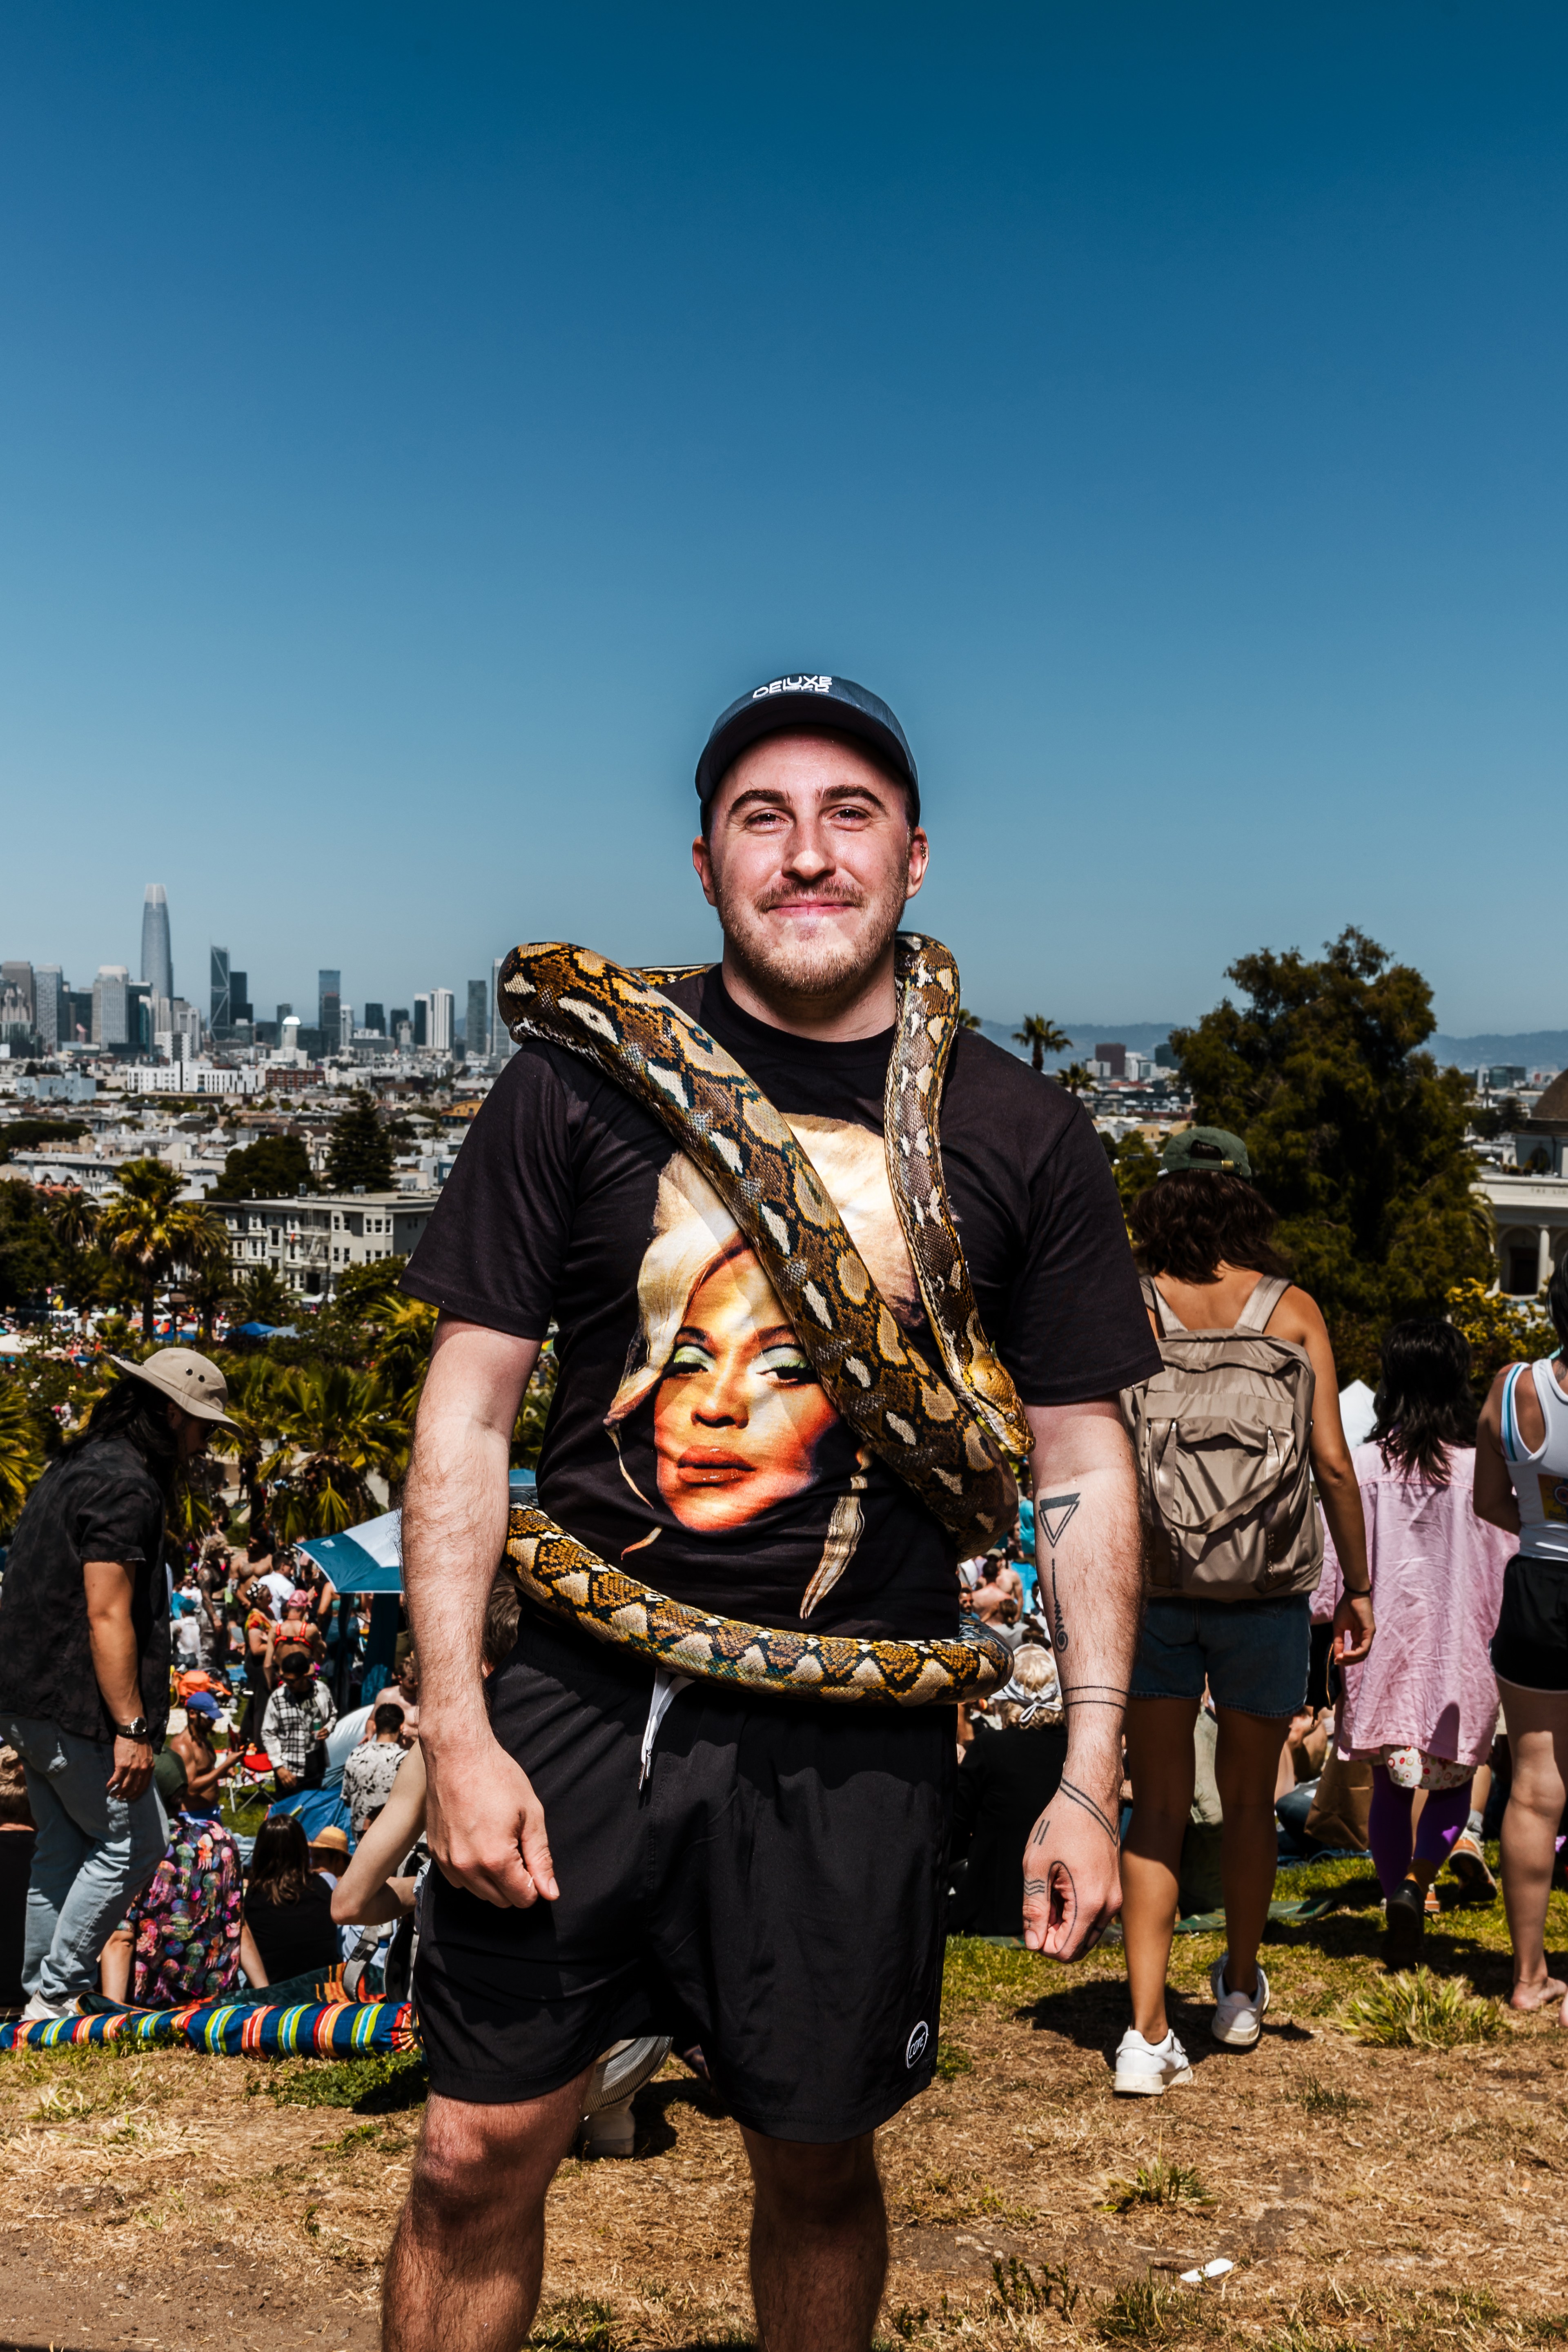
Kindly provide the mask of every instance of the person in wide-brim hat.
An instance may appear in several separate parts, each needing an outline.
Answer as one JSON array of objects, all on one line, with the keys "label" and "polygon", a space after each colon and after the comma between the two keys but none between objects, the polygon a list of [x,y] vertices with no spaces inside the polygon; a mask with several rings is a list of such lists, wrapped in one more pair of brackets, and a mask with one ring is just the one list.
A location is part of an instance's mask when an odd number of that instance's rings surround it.
[{"label": "person in wide-brim hat", "polygon": [[0,1736],[23,1757],[37,1834],[30,1878],[23,1973],[27,2021],[62,2017],[97,1987],[100,1953],[163,1859],[168,1830],[153,1774],[170,1717],[169,1583],[163,1559],[169,1515],[178,1486],[218,1425],[226,1425],[226,1384],[219,1366],[193,1350],[170,1347],[141,1361],[111,1360],[118,1376],[32,1489],[11,1539],[0,1603]]}]

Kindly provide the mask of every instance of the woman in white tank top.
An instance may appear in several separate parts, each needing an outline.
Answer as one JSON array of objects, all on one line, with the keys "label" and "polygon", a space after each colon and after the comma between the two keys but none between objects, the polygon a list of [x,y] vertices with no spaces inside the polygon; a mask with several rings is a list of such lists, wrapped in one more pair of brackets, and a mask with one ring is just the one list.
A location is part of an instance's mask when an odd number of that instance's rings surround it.
[{"label": "woman in white tank top", "polygon": [[1563,1348],[1556,1358],[1506,1367],[1494,1381],[1479,1423],[1475,1482],[1476,1515],[1518,1537],[1520,1549],[1506,1571],[1500,1613],[1491,1647],[1510,1749],[1513,1781],[1502,1827],[1502,1880],[1514,1958],[1513,2006],[1528,2011],[1561,2000],[1563,2023],[1568,2027],[1568,1985],[1550,1973],[1544,1948],[1544,1928],[1559,1826],[1568,1792],[1568,1271],[1559,1267],[1548,1290],[1548,1306]]}]

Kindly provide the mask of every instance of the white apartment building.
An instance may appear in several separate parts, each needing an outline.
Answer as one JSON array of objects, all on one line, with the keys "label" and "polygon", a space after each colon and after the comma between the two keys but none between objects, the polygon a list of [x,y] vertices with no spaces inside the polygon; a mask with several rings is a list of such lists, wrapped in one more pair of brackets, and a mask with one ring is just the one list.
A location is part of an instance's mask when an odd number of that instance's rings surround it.
[{"label": "white apartment building", "polygon": [[395,1255],[410,1255],[435,1209],[437,1192],[353,1192],[236,1202],[212,1200],[209,1205],[229,1229],[232,1265],[237,1276],[266,1265],[302,1297],[329,1298],[342,1270]]}]

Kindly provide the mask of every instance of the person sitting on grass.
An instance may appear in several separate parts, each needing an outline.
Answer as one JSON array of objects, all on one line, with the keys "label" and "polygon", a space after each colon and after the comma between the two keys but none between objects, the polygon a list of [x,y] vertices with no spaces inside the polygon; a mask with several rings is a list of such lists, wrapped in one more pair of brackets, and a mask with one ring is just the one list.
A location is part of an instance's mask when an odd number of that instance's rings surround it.
[{"label": "person sitting on grass", "polygon": [[390,1702],[377,1704],[370,1719],[371,1738],[352,1750],[343,1767],[342,1801],[349,1807],[354,1837],[358,1840],[386,1801],[407,1749],[414,1743],[403,1708]]},{"label": "person sitting on grass", "polygon": [[244,1958],[245,1973],[253,1987],[266,1988],[311,1975],[331,1976],[341,1958],[332,1915],[333,1890],[322,1875],[313,1871],[304,1830],[291,1815],[268,1814],[257,1835],[244,1900],[244,1921],[254,1945],[255,1971],[250,1956]]}]

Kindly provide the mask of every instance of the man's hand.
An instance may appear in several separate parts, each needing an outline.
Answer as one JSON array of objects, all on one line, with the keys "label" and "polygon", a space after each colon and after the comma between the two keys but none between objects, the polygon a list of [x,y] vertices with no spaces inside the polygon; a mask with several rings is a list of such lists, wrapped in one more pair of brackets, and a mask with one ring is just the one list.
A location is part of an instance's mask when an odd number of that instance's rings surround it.
[{"label": "man's hand", "polygon": [[1060,1788],[1035,1826],[1024,1853],[1024,1939],[1026,1947],[1068,1964],[1084,1957],[1095,1946],[1121,1905],[1119,1841],[1113,1815],[1102,1817],[1099,1806],[1069,1795]]},{"label": "man's hand", "polygon": [[290,1790],[299,1785],[300,1777],[290,1768],[280,1765],[274,1768],[274,1778],[279,1788],[285,1790]]},{"label": "man's hand", "polygon": [[154,1759],[151,1745],[143,1740],[132,1740],[117,1735],[113,1741],[111,1774],[107,1784],[108,1793],[129,1804],[133,1802],[144,1793],[152,1780]]},{"label": "man's hand", "polygon": [[1369,1653],[1376,1631],[1371,1594],[1366,1592],[1353,1594],[1345,1592],[1332,1620],[1332,1654],[1340,1665],[1361,1662]]},{"label": "man's hand", "polygon": [[559,1894],[547,1840],[543,1810],[526,1775],[487,1730],[481,1738],[455,1748],[426,1749],[426,1842],[446,1878],[497,1907],[528,1907],[540,1898],[554,1902]]}]

